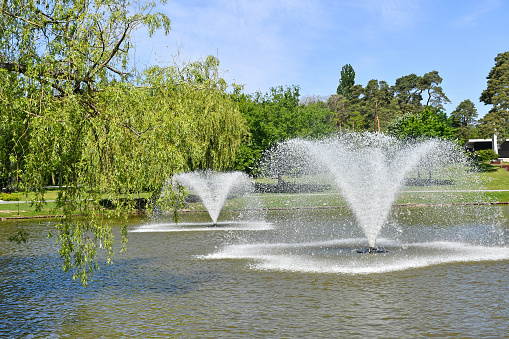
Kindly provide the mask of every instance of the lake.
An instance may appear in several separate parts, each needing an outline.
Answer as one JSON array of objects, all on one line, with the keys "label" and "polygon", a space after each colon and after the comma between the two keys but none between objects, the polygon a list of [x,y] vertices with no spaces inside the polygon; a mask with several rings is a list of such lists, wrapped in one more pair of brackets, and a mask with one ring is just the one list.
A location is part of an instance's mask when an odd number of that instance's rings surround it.
[{"label": "lake", "polygon": [[[62,270],[55,239],[47,237],[52,222],[35,220],[1,221],[0,226],[0,335],[6,337],[43,338],[115,338],[124,337],[157,338],[182,337],[233,338],[434,337],[473,337],[494,338],[509,337],[509,226],[506,221],[509,210],[506,206],[443,206],[438,208],[424,207],[395,207],[376,244],[389,252],[377,254],[359,254],[355,250],[368,246],[349,209],[316,209],[269,211],[259,220],[246,220],[221,213],[217,227],[211,227],[207,213],[190,213],[183,215],[179,225],[164,219],[155,220],[132,218],[126,253],[116,253],[112,266],[104,264],[104,258],[100,258],[101,269],[93,276],[93,281],[85,287]],[[6,239],[19,229],[29,231],[31,239],[26,245],[10,242]]]}]

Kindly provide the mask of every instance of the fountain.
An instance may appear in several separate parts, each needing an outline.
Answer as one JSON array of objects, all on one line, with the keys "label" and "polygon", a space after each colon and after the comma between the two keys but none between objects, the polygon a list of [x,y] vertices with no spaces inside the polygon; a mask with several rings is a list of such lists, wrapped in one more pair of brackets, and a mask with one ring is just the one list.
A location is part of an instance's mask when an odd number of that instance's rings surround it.
[{"label": "fountain", "polygon": [[302,193],[265,194],[260,197],[283,204],[287,207],[269,209],[267,216],[274,226],[272,230],[240,235],[238,241],[229,240],[224,247],[201,257],[205,259],[235,259],[250,260],[249,267],[254,269],[276,271],[357,275],[392,272],[444,264],[467,263],[475,266],[477,262],[509,260],[509,227],[505,221],[509,212],[509,208],[490,203],[489,194],[481,189],[482,175],[476,173],[462,151],[455,143],[436,139],[406,142],[380,134],[366,133],[360,134],[350,133],[318,140],[293,139],[279,144],[267,154],[260,167],[262,175],[274,180],[279,177],[298,185],[305,183],[321,184],[334,183],[332,189],[326,192]]},{"label": "fountain", "polygon": [[229,194],[243,195],[252,191],[252,186],[251,181],[245,173],[241,172],[216,172],[209,170],[204,171],[197,171],[178,174],[173,177],[173,182],[195,192],[199,197],[212,220],[213,226],[217,226],[219,215]]},{"label": "fountain", "polygon": [[[274,176],[282,173],[326,173],[330,175],[351,209],[368,242],[368,248],[357,251],[361,253],[385,253],[383,249],[377,248],[376,240],[389,215],[391,208],[411,172],[420,178],[420,171],[433,172],[440,176],[441,169],[447,168],[448,171],[454,171],[460,168],[465,169],[467,164],[466,159],[453,143],[435,139],[420,141],[404,142],[398,139],[377,133],[349,133],[318,140],[293,139],[280,144],[267,155],[264,167],[268,174]],[[434,179],[434,184],[441,181]]]}]

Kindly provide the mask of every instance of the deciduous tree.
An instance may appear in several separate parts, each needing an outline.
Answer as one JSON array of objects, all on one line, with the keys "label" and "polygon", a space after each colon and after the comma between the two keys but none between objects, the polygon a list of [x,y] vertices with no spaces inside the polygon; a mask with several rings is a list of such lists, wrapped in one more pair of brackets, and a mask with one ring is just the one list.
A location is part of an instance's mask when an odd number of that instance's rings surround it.
[{"label": "deciduous tree", "polygon": [[[65,270],[74,270],[74,276],[87,283],[90,272],[96,268],[96,250],[103,248],[110,259],[113,253],[112,221],[121,218],[124,245],[126,240],[126,217],[134,209],[133,199],[143,193],[152,195],[156,199],[167,181],[175,172],[200,168],[226,169],[231,167],[247,129],[237,105],[225,91],[225,81],[218,77],[218,60],[212,57],[178,67],[154,67],[145,71],[134,69],[129,62],[130,52],[134,47],[132,36],[135,30],[144,27],[151,35],[157,28],[169,33],[170,21],[164,14],[152,13],[155,3],[140,4],[121,0],[46,1],[26,0],[5,0],[0,5],[0,87],[1,131],[13,131],[8,135],[2,132],[2,153],[8,153],[12,165],[3,169],[20,176],[20,185],[37,192],[35,202],[41,204],[48,177],[57,172],[60,179],[59,183],[66,186],[57,199],[57,213],[63,216],[57,226],[56,233]],[[100,203],[102,199],[107,199],[118,208],[106,210]],[[171,189],[169,197],[176,197]]]},{"label": "deciduous tree", "polygon": [[388,130],[389,134],[393,135],[400,138],[405,139],[409,138],[414,139],[425,137],[431,137],[442,138],[451,140],[455,138],[456,129],[452,127],[452,123],[445,113],[440,111],[435,111],[429,108],[428,108],[420,113],[408,113],[396,119],[389,125]]}]

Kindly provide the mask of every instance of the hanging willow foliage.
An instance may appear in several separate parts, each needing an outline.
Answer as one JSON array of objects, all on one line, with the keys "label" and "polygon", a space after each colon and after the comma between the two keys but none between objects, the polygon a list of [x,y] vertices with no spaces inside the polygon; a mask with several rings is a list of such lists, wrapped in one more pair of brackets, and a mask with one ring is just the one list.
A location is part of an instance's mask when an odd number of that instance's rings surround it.
[{"label": "hanging willow foliage", "polygon": [[[105,247],[111,259],[113,241],[111,226],[113,221],[123,220],[123,241],[127,241],[125,228],[127,215],[134,210],[133,200],[142,193],[150,192],[155,199],[165,182],[175,173],[199,168],[226,169],[232,165],[241,143],[247,132],[245,123],[236,105],[223,90],[206,84],[180,83],[147,77],[144,82],[148,85],[139,87],[129,83],[117,83],[108,87],[94,97],[95,112],[81,106],[79,97],[71,95],[59,100],[47,95],[37,115],[30,118],[30,134],[28,150],[25,155],[26,166],[23,178],[25,184],[39,193],[41,201],[47,178],[56,172],[66,186],[58,199],[58,206],[64,216],[58,226],[58,237],[65,269],[75,269],[75,275],[85,282],[95,266],[96,247]],[[118,208],[106,210],[101,204],[104,198],[110,201]]]},{"label": "hanging willow foliage", "polygon": [[[232,164],[246,132],[245,124],[237,107],[227,94],[225,81],[218,77],[219,60],[211,57],[182,66],[149,69],[136,79],[137,70],[129,69],[129,50],[133,47],[131,36],[136,28],[145,27],[150,36],[157,28],[169,33],[170,21],[164,14],[152,12],[155,3],[134,3],[124,0],[47,1],[43,0],[5,0],[0,3],[0,175],[1,183],[10,185],[15,176],[18,188],[36,192],[34,203],[43,204],[44,188],[52,179],[62,186],[57,201],[57,213],[63,216],[55,228],[64,269],[74,271],[74,277],[86,283],[97,264],[97,249],[105,250],[109,262],[113,254],[113,239],[112,226],[120,219],[123,245],[127,240],[126,225],[128,216],[134,209],[134,199],[143,193],[156,199],[165,182],[176,172],[201,168],[226,169]],[[117,208],[104,208],[105,200]]]}]

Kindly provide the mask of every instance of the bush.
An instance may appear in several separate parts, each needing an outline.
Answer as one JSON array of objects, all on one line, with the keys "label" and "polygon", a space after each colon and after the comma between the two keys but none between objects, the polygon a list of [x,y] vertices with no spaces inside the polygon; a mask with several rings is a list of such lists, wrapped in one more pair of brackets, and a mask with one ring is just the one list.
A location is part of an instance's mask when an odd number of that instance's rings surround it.
[{"label": "bush", "polygon": [[498,154],[492,149],[486,149],[484,150],[480,150],[475,152],[478,158],[483,161],[486,160],[491,160],[496,159],[498,158]]},{"label": "bush", "polygon": [[0,200],[7,201],[19,201],[20,199],[19,194],[17,193],[9,194],[11,193],[0,193]]}]

